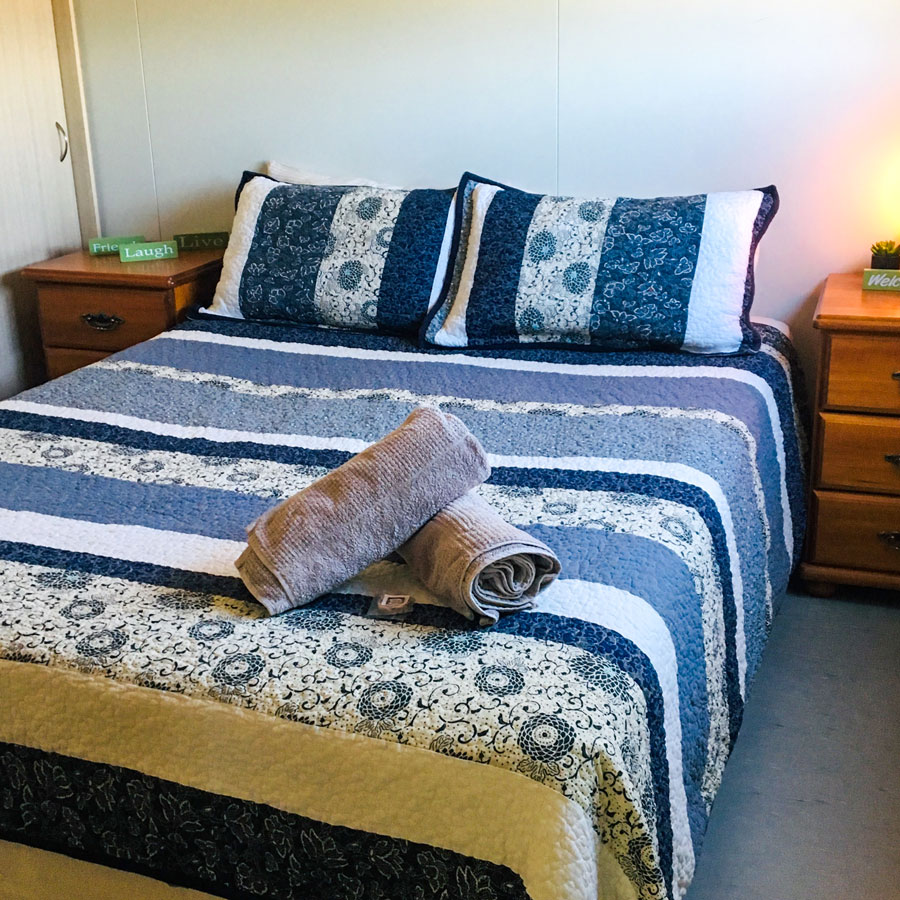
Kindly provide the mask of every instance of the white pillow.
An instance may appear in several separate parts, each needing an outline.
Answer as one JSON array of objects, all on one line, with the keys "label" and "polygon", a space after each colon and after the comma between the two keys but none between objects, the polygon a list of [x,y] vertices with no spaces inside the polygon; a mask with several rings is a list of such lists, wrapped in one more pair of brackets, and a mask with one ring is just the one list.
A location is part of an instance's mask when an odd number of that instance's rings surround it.
[{"label": "white pillow", "polygon": [[331,185],[347,185],[377,187],[387,187],[371,180],[354,177],[344,178],[337,178],[332,176],[322,175],[274,161],[269,161],[266,165],[266,174],[277,181],[296,184]]}]

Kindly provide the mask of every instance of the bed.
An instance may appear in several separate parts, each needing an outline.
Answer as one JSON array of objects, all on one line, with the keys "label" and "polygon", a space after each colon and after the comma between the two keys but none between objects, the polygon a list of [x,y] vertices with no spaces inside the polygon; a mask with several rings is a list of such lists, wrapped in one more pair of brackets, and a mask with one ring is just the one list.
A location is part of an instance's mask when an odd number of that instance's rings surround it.
[{"label": "bed", "polygon": [[[712,805],[768,632],[803,538],[803,448],[793,350],[781,326],[762,323],[763,346],[756,354],[705,357],[651,352],[595,354],[543,349],[453,352],[417,349],[402,338],[196,318],[145,343],[0,404],[0,874],[1,896],[38,896],[48,877],[85,879],[92,863],[118,870],[119,896],[181,896],[173,885],[220,897],[517,900],[680,899],[690,883]],[[393,428],[421,401],[460,416],[488,450],[494,473],[479,492],[506,518],[550,544],[562,560],[562,574],[533,609],[481,630],[420,594],[400,566],[387,561],[309,606],[266,619],[232,567],[253,518]],[[410,591],[422,601],[404,623],[365,618],[370,593],[385,589]]]}]

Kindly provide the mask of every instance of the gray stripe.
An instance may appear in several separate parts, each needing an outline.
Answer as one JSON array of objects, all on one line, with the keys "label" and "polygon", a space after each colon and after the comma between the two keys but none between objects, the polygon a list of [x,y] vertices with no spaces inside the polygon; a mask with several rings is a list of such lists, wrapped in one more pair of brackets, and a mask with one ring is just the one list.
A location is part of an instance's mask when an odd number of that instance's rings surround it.
[{"label": "gray stripe", "polygon": [[269,500],[245,494],[176,485],[145,484],[54,469],[0,463],[0,504],[5,509],[27,511],[96,523],[133,525],[236,541],[245,541],[247,526],[273,503]]}]

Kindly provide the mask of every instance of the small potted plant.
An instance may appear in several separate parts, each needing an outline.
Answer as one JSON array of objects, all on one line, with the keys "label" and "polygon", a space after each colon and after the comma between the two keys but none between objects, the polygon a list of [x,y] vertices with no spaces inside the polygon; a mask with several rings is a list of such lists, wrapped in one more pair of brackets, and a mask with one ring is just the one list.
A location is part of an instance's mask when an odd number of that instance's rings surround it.
[{"label": "small potted plant", "polygon": [[872,256],[871,263],[872,269],[900,269],[900,245],[890,240],[888,241],[879,241],[872,245],[871,250]]}]

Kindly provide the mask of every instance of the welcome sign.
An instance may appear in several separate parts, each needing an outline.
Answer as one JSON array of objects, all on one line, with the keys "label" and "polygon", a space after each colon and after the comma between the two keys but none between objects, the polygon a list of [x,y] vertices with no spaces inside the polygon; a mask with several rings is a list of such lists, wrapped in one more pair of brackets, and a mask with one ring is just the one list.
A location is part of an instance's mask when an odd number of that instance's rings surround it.
[{"label": "welcome sign", "polygon": [[863,273],[863,289],[875,291],[900,291],[900,270],[892,269],[872,269],[866,268]]},{"label": "welcome sign", "polygon": [[134,243],[122,245],[119,250],[119,257],[122,262],[139,262],[156,261],[177,258],[179,254],[177,245],[175,241],[158,241],[160,242]]}]

